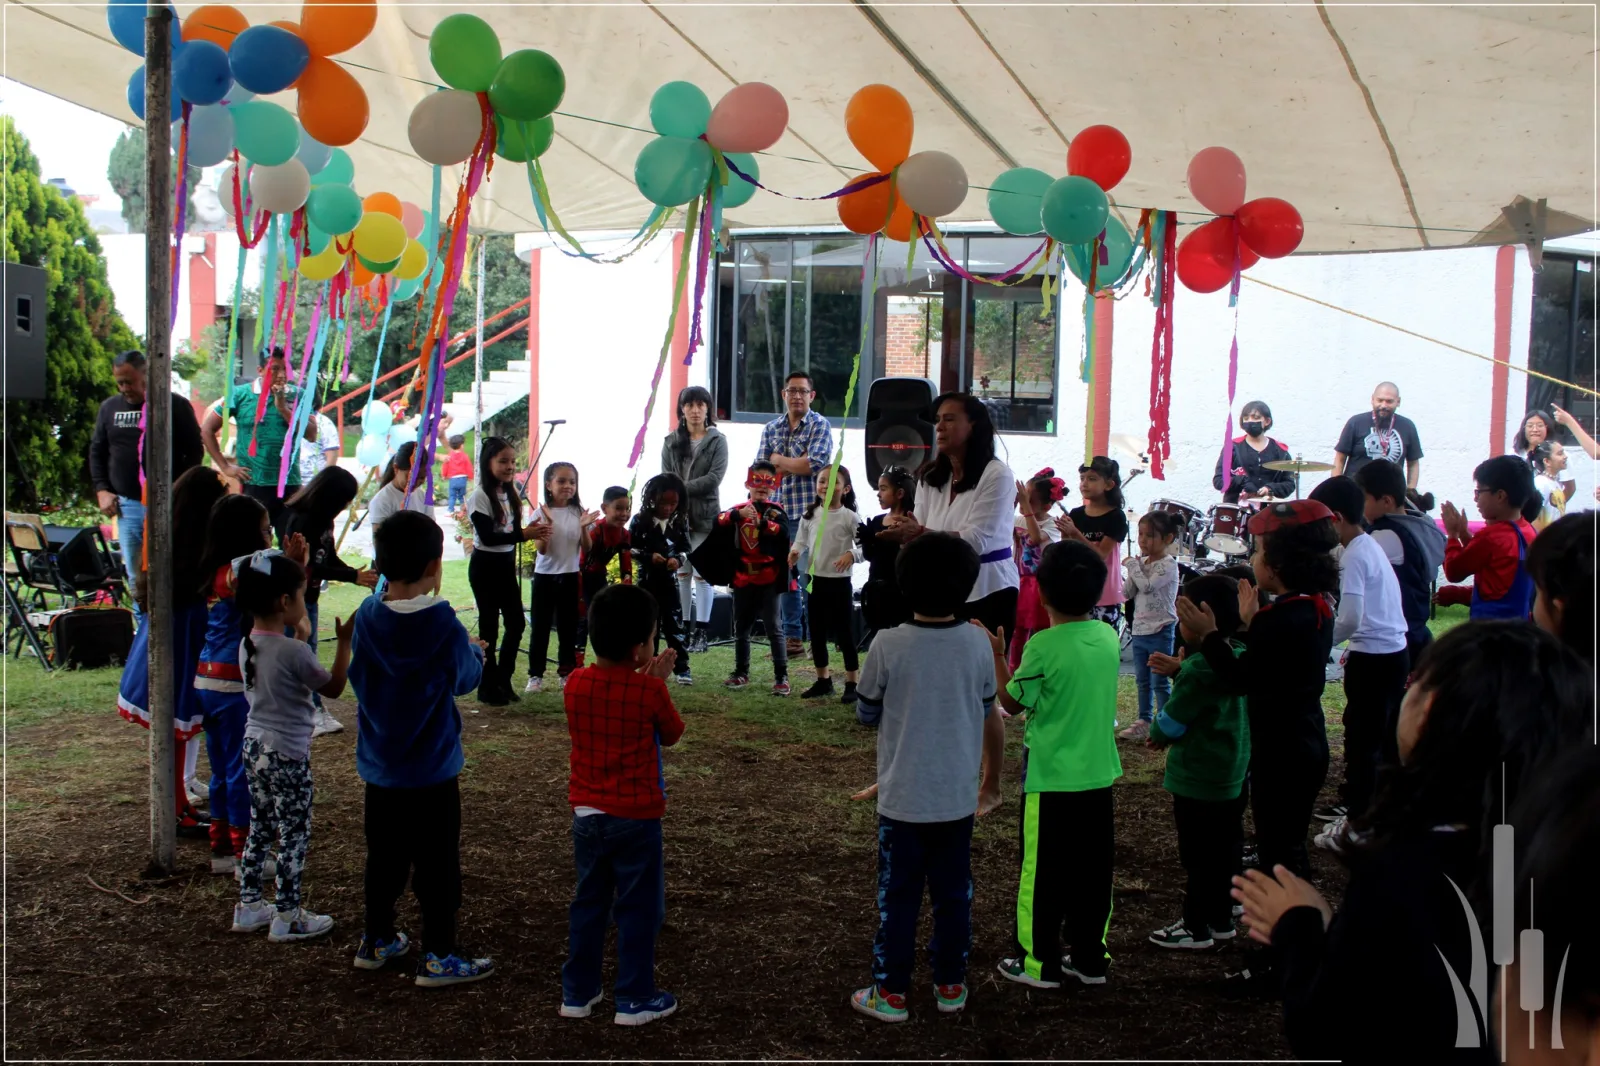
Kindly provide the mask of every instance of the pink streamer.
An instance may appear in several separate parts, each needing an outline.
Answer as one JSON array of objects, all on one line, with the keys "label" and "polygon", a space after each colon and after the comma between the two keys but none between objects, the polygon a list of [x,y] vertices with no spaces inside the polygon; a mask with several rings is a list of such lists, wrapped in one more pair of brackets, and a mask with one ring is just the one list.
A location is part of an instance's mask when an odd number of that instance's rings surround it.
[{"label": "pink streamer", "polygon": [[[712,225],[715,208],[703,211],[698,229],[700,234],[696,255],[696,268],[692,299],[693,303],[693,312],[688,350],[682,364],[688,366],[692,364],[692,359],[702,342],[702,308],[708,273],[708,265],[711,257],[713,233]],[[713,188],[713,196],[720,196],[720,189]]]},{"label": "pink streamer", "polygon": [[[308,329],[298,377],[301,389],[296,408],[291,413],[287,433],[293,433],[299,405],[314,403],[314,383],[306,380],[320,320],[325,288],[318,293]],[[278,491],[280,498],[284,496],[287,482],[287,473],[291,461],[298,461],[299,441],[291,441],[286,434],[281,452]]]}]

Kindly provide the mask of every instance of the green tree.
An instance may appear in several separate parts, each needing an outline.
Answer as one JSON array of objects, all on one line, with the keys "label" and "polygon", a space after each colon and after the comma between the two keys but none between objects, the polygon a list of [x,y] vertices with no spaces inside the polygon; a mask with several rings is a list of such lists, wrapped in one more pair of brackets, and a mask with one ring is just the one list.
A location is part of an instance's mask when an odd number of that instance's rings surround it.
[{"label": "green tree", "polygon": [[[122,133],[113,146],[108,161],[107,177],[113,189],[121,199],[121,213],[130,233],[144,233],[146,228],[145,134],[143,128],[135,127]],[[202,174],[200,168],[188,167],[190,196],[186,202],[186,225],[196,222],[192,193]],[[175,157],[172,163],[173,182],[177,180],[177,162]]]},{"label": "green tree", "polygon": [[10,468],[6,489],[7,507],[36,512],[45,504],[64,506],[91,490],[86,459],[99,405],[112,392],[111,355],[140,344],[116,310],[99,244],[78,200],[68,200],[41,182],[39,162],[8,116],[0,116],[0,134],[5,138],[5,259],[48,270],[46,400],[9,400],[4,403]]}]

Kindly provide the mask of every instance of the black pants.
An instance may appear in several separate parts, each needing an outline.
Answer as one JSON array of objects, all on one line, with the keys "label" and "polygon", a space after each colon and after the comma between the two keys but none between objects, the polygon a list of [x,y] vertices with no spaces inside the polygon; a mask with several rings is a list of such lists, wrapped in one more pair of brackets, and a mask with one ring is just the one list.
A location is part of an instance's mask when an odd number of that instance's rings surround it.
[{"label": "black pants", "polygon": [[732,592],[735,636],[735,675],[748,676],[750,667],[751,637],[755,623],[760,620],[771,645],[775,682],[787,680],[787,645],[779,617],[780,601],[778,584],[734,588]]},{"label": "black pants", "polygon": [[589,631],[588,616],[589,608],[595,596],[607,586],[606,574],[587,571],[582,571],[580,579],[581,597],[576,639],[574,643],[578,662],[586,661]]},{"label": "black pants", "polygon": [[1250,768],[1250,797],[1260,869],[1270,873],[1278,863],[1302,878],[1310,878],[1310,865],[1306,842],[1307,832],[1316,801],[1327,774],[1329,757],[1326,749],[1281,751],[1265,743],[1253,746]]},{"label": "black pants", "polygon": [[989,632],[994,633],[1003,628],[1007,650],[1015,629],[1019,592],[1018,587],[999,590],[978,600],[969,602],[956,614],[964,620],[978,620]]},{"label": "black pants", "polygon": [[532,600],[533,628],[528,652],[530,677],[543,677],[546,666],[552,620],[556,627],[558,676],[566,677],[575,667],[578,620],[580,604],[580,576],[578,572],[556,575],[536,573],[532,580]]},{"label": "black pants", "polygon": [[1347,702],[1343,717],[1344,731],[1345,775],[1341,794],[1351,816],[1363,814],[1370,804],[1379,766],[1387,751],[1395,749],[1393,734],[1410,667],[1408,653],[1403,650],[1389,654],[1349,653],[1345,666],[1344,686]]},{"label": "black pants", "polygon": [[971,906],[972,902],[971,843],[974,815],[947,822],[919,823],[899,821],[879,815],[877,897],[880,922],[873,946],[873,977],[889,993],[904,995],[909,992],[914,968],[917,930],[925,886],[931,903],[933,931],[927,949],[936,985],[964,984],[971,939]]},{"label": "black pants", "polygon": [[854,635],[853,616],[852,585],[850,578],[814,576],[808,600],[808,617],[812,646],[813,662],[818,670],[828,669],[829,665],[828,644],[830,640],[838,644],[844,661],[845,670],[853,672],[859,668],[858,651]]},{"label": "black pants", "polygon": [[680,617],[681,607],[681,595],[675,577],[657,574],[641,582],[657,603],[657,632],[654,648],[657,653],[663,641],[675,654],[674,674],[683,675],[690,673],[689,653],[682,638]]},{"label": "black pants", "polygon": [[395,905],[405,890],[408,874],[423,917],[422,950],[444,958],[455,951],[456,922],[461,900],[460,841],[461,810],[458,780],[453,778],[435,785],[411,789],[365,785],[364,823],[367,851],[364,882],[366,935],[376,938],[392,938],[395,931]]},{"label": "black pants", "polygon": [[[257,500],[266,508],[271,526],[275,530],[279,529],[280,518],[284,509],[284,498],[278,494],[276,479],[270,484],[256,484],[247,482],[243,486],[243,494]],[[286,486],[285,491],[292,495],[297,491],[299,486]]]},{"label": "black pants", "polygon": [[[478,612],[478,635],[486,644],[483,680],[479,688],[509,687],[515,669],[516,657],[526,625],[520,587],[515,571],[516,551],[494,552],[480,548],[470,553],[468,575]],[[504,632],[495,650],[503,619]]]},{"label": "black pants", "polygon": [[1238,867],[1243,838],[1242,821],[1244,798],[1242,794],[1234,799],[1219,801],[1201,800],[1174,795],[1173,806],[1177,833],[1179,857],[1187,876],[1183,920],[1188,929],[1202,938],[1208,929],[1227,930],[1232,928],[1231,878]]},{"label": "black pants", "polygon": [[1019,829],[1021,866],[1017,912],[1017,946],[1027,972],[1038,979],[1060,981],[1063,943],[1069,949],[1075,970],[1086,976],[1104,976],[1110,962],[1105,940],[1112,909],[1114,854],[1114,791],[1109,787],[1079,792],[1024,793]]}]

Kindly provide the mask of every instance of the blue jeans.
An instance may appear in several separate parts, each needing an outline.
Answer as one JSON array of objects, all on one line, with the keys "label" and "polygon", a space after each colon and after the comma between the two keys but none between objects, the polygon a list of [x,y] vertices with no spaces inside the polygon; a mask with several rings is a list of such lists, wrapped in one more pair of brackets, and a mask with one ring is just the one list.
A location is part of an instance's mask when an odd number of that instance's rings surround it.
[{"label": "blue jeans", "polygon": [[1131,647],[1137,690],[1139,719],[1148,722],[1164,707],[1170,694],[1171,682],[1169,677],[1153,672],[1148,665],[1148,656],[1155,651],[1170,656],[1173,652],[1177,623],[1169,623],[1157,632],[1149,635],[1133,635]]},{"label": "blue jeans", "polygon": [[903,995],[909,991],[915,959],[915,942],[924,884],[932,905],[933,931],[927,948],[936,985],[964,984],[971,938],[971,843],[974,815],[950,822],[912,823],[879,816],[878,840],[878,908],[880,921],[873,949],[873,977],[886,993]]},{"label": "blue jeans", "polygon": [[242,752],[248,713],[248,703],[243,693],[200,689],[197,693],[204,715],[204,733],[208,759],[211,769],[209,803],[212,819],[243,829],[249,828],[251,817],[251,800],[248,778]]},{"label": "blue jeans", "polygon": [[[796,568],[791,569],[790,576],[797,581],[796,591],[782,594],[780,598],[781,625],[787,639],[801,641],[805,640],[805,623],[807,608],[807,595],[804,589],[804,579],[799,576],[804,574],[808,563],[810,545],[800,545],[800,554]],[[800,520],[797,516],[788,519],[788,531],[791,547],[795,546]]]},{"label": "blue jeans", "polygon": [[[313,601],[306,604],[307,615],[310,626],[310,634],[307,641],[314,653],[318,646],[318,637],[319,601]],[[322,699],[320,693],[313,691],[312,696],[314,707],[322,708]]]},{"label": "blue jeans", "polygon": [[640,820],[597,814],[572,818],[572,832],[577,885],[569,911],[569,956],[562,969],[563,1002],[584,1005],[601,992],[601,972],[607,929],[612,919],[616,924],[618,961],[614,993],[619,1006],[630,1001],[647,1000],[656,994],[654,975],[654,944],[665,915],[665,897],[662,825],[659,819]]},{"label": "blue jeans", "polygon": [[452,513],[465,503],[466,496],[466,490],[469,478],[465,476],[456,476],[448,479],[448,498],[447,509]]},{"label": "blue jeans", "polygon": [[143,546],[145,514],[145,507],[140,500],[119,496],[119,516],[117,524],[118,539],[126,574],[127,588],[134,613],[134,624],[136,629],[142,614],[136,602],[132,601],[135,577],[139,570]]}]

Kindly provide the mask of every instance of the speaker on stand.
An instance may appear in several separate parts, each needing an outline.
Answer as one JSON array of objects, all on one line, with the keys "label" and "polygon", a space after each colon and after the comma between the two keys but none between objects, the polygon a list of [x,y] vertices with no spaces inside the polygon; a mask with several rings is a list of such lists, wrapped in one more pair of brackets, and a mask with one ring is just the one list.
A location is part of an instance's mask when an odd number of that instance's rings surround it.
[{"label": "speaker on stand", "polygon": [[875,487],[883,470],[890,466],[901,466],[914,473],[932,454],[934,431],[931,408],[936,392],[933,382],[925,378],[902,377],[886,377],[874,380],[869,388],[865,430],[865,447],[868,484]]}]

